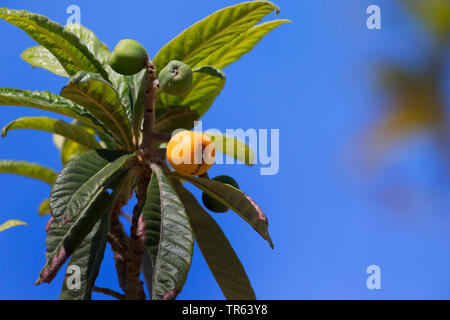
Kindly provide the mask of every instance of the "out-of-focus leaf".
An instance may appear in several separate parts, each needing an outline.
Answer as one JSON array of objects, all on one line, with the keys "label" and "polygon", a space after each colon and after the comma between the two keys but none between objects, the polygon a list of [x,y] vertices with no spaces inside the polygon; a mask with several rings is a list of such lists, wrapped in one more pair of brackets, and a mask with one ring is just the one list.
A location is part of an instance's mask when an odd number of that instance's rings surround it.
[{"label": "out-of-focus leaf", "polygon": [[369,131],[365,138],[369,140],[363,143],[370,146],[372,152],[381,152],[388,146],[399,139],[418,132],[425,131],[429,131],[437,133],[442,131],[446,124],[446,114],[445,105],[438,85],[441,71],[436,68],[427,69],[419,72],[407,70],[395,65],[379,67],[381,71],[379,77],[380,84],[387,96],[388,104],[383,113],[381,120],[376,123]]},{"label": "out-of-focus leaf", "polygon": [[0,88],[0,105],[19,106],[35,108],[55,113],[77,119],[94,127],[105,132],[107,130],[87,111],[78,105],[69,100],[46,91],[34,91],[34,92],[17,89],[4,88]]},{"label": "out-of-focus leaf", "polygon": [[67,86],[62,89],[61,96],[69,99],[82,106],[101,121],[113,134],[118,142],[131,149],[132,144],[131,133],[131,127],[130,122],[126,115],[125,110],[120,100],[117,92],[111,85],[96,74],[92,73],[80,72],[70,80]]},{"label": "out-of-focus leaf", "polygon": [[31,163],[24,161],[4,160],[0,160],[0,173],[4,173],[15,174],[39,180],[51,185],[55,183],[58,173],[54,170],[35,163]]},{"label": "out-of-focus leaf", "polygon": [[146,196],[144,205],[142,209],[142,221],[144,233],[143,237],[145,248],[152,258],[154,265],[152,284],[152,300],[170,300],[175,299],[183,287],[192,261],[194,237],[185,209],[177,194],[159,166],[152,166],[153,172]]},{"label": "out-of-focus leaf", "polygon": [[126,164],[133,154],[120,151],[101,149],[99,150],[92,150],[69,162],[60,173],[51,191],[50,198],[50,206],[56,223],[63,224],[75,218],[87,209],[114,179],[116,173],[122,168],[126,169],[129,168]]},{"label": "out-of-focus leaf", "polygon": [[84,70],[90,72],[100,73],[107,80],[108,76],[101,64],[92,54],[85,45],[81,43],[79,39],[71,32],[64,29],[64,27],[42,15],[36,14],[21,10],[13,10],[5,8],[0,8],[0,17],[10,23],[20,28],[41,45],[50,51],[58,60],[70,76],[74,75],[78,72]]},{"label": "out-of-focus leaf", "polygon": [[[63,283],[62,291],[60,297],[61,300],[91,300],[91,296],[95,281],[99,273],[100,267],[103,259],[108,237],[108,216],[107,214],[97,222],[91,231],[80,244],[72,255],[67,267],[66,276]],[[67,281],[69,276],[75,271],[80,271],[80,277],[79,288],[69,288]]]},{"label": "out-of-focus leaf", "polygon": [[28,49],[24,51],[21,55],[22,59],[30,64],[34,67],[40,67],[60,76],[69,77],[69,76],[65,70],[61,65],[57,59],[53,55],[52,53],[45,48],[41,46],[36,46]]},{"label": "out-of-focus leaf", "polygon": [[44,216],[51,213],[50,204],[49,200],[47,199],[45,200],[43,200],[39,206],[38,211],[39,216]]},{"label": "out-of-focus leaf", "polygon": [[1,225],[0,226],[0,232],[2,232],[10,228],[17,226],[23,225],[27,225],[28,224],[24,222],[19,220],[9,220]]},{"label": "out-of-focus leaf", "polygon": [[57,150],[61,150],[63,146],[65,139],[65,138],[59,135],[53,134],[52,138],[54,145],[59,149]]},{"label": "out-of-focus leaf", "polygon": [[62,120],[54,119],[46,117],[23,117],[9,123],[9,124],[2,129],[1,133],[2,137],[6,137],[9,131],[20,129],[31,129],[44,131],[60,135],[79,143],[87,148],[92,149],[101,148],[95,137],[81,128],[68,123]]},{"label": "out-of-focus leaf", "polygon": [[194,196],[177,181],[175,181],[177,191],[189,217],[195,236],[196,241],[207,263],[222,291],[226,298],[230,300],[255,300],[256,298],[253,290],[244,268],[238,257],[227,238],[220,227],[214,220],[202,207],[197,201]]},{"label": "out-of-focus leaf", "polygon": [[180,179],[188,181],[208,194],[234,211],[257,231],[269,244],[273,249],[273,243],[268,232],[268,220],[260,207],[247,195],[238,189],[226,184],[217,181],[204,178],[199,178],[186,176],[182,176],[176,173],[172,173],[170,174]]},{"label": "out-of-focus leaf", "polygon": [[450,1],[446,0],[404,0],[404,3],[421,19],[424,24],[442,40],[448,42],[450,34]]},{"label": "out-of-focus leaf", "polygon": [[222,153],[232,157],[237,160],[248,165],[252,165],[255,164],[255,155],[253,150],[244,142],[234,137],[226,135],[222,135],[221,133],[213,131],[208,131],[203,133],[207,136],[210,137],[214,144],[216,150]]}]

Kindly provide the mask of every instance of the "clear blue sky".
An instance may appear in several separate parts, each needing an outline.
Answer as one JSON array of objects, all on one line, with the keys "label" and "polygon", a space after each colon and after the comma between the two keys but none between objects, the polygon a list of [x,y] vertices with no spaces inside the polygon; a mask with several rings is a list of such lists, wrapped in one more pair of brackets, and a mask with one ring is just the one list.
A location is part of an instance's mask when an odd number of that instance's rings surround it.
[{"label": "clear blue sky", "polygon": [[[352,168],[356,165],[351,152],[353,141],[375,117],[381,100],[373,89],[373,64],[379,59],[396,59],[400,61],[413,61],[428,45],[426,34],[394,0],[317,0],[313,1],[277,0],[282,10],[279,17],[291,19],[295,23],[282,26],[264,39],[251,53],[225,70],[228,83],[204,119],[203,128],[280,128],[280,172],[274,176],[260,176],[258,166],[249,168],[242,165],[213,167],[210,175],[229,174],[236,178],[243,190],[253,196],[269,217],[271,234],[276,246],[273,251],[254,231],[232,212],[214,215],[241,258],[259,299],[409,299],[450,298],[450,245],[448,205],[442,198],[449,192],[436,152],[427,140],[412,142],[391,158],[384,171],[368,179],[359,179]],[[230,0],[162,1],[122,1],[117,6],[111,1],[87,1],[83,0],[37,1],[3,0],[1,6],[41,13],[63,24],[67,20],[66,8],[73,3],[82,9],[82,23],[91,29],[111,48],[122,38],[133,38],[144,44],[151,55],[185,28],[216,10],[239,2]],[[0,175],[1,208],[0,222],[15,218],[27,221],[29,226],[12,229],[0,234],[0,299],[58,299],[64,271],[49,285],[33,285],[44,263],[46,218],[37,217],[37,206],[48,196],[49,188],[42,183],[15,176]],[[0,21],[1,48],[0,53],[0,87],[7,87],[58,92],[67,80],[42,70],[32,68],[19,58],[20,52],[36,44],[20,29]],[[16,131],[0,141],[0,158],[35,161],[60,170],[61,165],[50,134],[33,131]],[[434,196],[432,200],[417,200],[413,210],[399,214],[383,205],[377,196],[379,186],[400,178]],[[197,248],[186,285],[179,299],[223,299],[222,295]],[[118,288],[109,247],[96,284],[114,289]],[[40,111],[16,107],[0,107],[0,127],[21,116],[48,115]],[[379,4],[382,10],[382,30],[370,31],[365,27],[366,8],[371,4]],[[366,285],[366,268],[373,263],[382,267],[381,290],[367,290]],[[106,298],[95,293],[93,298]]]}]

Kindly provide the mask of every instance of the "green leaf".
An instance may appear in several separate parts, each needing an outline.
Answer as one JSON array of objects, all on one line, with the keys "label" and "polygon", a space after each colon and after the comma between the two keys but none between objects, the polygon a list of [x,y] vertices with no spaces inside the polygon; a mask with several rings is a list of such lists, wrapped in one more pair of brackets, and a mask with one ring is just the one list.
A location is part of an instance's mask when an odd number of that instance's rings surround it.
[{"label": "green leaf", "polygon": [[124,76],[117,73],[106,63],[105,68],[109,75],[110,80],[112,85],[116,90],[118,94],[119,98],[121,102],[124,107],[126,114],[130,122],[132,121],[133,117],[133,91],[132,93],[133,77],[137,75],[129,76]]},{"label": "green leaf", "polygon": [[96,74],[92,73],[80,72],[70,80],[67,86],[62,89],[61,96],[65,97],[82,106],[101,121],[112,133],[118,142],[131,149],[132,144],[131,133],[131,127],[130,122],[126,115],[125,110],[120,100],[117,92],[111,85]]},{"label": "green leaf", "polygon": [[[167,95],[162,92],[159,93],[159,107],[184,107],[197,112],[198,116],[200,117],[209,109],[224,87],[225,85],[225,80],[205,74],[199,73],[195,73],[193,79],[193,86],[191,90],[188,94],[181,96],[171,96]],[[199,81],[205,77],[208,77],[203,81]]]},{"label": "green leaf", "polygon": [[213,131],[208,131],[203,133],[207,136],[210,137],[214,144],[216,150],[222,153],[232,157],[237,160],[248,165],[252,165],[255,164],[255,154],[253,150],[244,142],[234,137],[226,135],[222,135],[221,133]]},{"label": "green leaf", "polygon": [[103,66],[108,75],[109,79],[116,90],[125,109],[130,122],[132,118],[132,109],[131,90],[132,90],[129,78],[133,78],[123,76],[115,72],[109,65],[108,61],[110,52],[106,45],[100,41],[96,35],[90,29],[78,24],[68,24],[65,28],[75,34]]},{"label": "green leaf", "polygon": [[153,62],[158,72],[168,64],[172,60],[180,60],[192,67],[196,67],[204,59],[212,53],[228,43],[241,34],[256,24],[269,13],[278,9],[275,5],[266,1],[253,1],[246,2],[222,9],[203,19],[187,29],[163,47],[154,58]]},{"label": "green leaf", "polygon": [[192,194],[177,181],[174,181],[178,193],[188,214],[194,233],[196,241],[205,259],[225,297],[230,300],[255,300],[256,298],[253,290],[244,268],[238,257],[227,238],[220,227],[209,214],[205,211]]},{"label": "green leaf", "polygon": [[[66,276],[63,283],[62,291],[60,297],[61,300],[91,300],[91,296],[95,281],[99,273],[100,267],[103,259],[108,237],[108,215],[105,215],[102,219],[97,222],[91,231],[80,244],[72,255],[67,267]],[[81,270],[79,288],[69,288],[67,281],[69,276],[73,273],[74,270]]]},{"label": "green leaf", "polygon": [[71,140],[65,138],[63,146],[60,153],[61,162],[65,165],[67,163],[71,160],[89,151],[87,148]]},{"label": "green leaf", "polygon": [[226,184],[217,181],[204,178],[199,178],[179,175],[175,173],[170,173],[180,179],[188,181],[225,205],[234,211],[249,224],[268,242],[273,250],[273,243],[268,232],[268,220],[260,207],[247,195],[238,189]]},{"label": "green leaf", "polygon": [[221,78],[219,79],[224,80],[226,79],[226,75],[225,74],[222,70],[218,69],[213,66],[209,65],[204,65],[193,70],[193,72],[203,73],[207,74],[211,76]]},{"label": "green leaf", "polygon": [[0,173],[4,173],[15,174],[39,180],[51,185],[55,183],[58,174],[55,170],[33,163],[23,161],[5,160],[0,160]]},{"label": "green leaf", "polygon": [[101,149],[90,151],[71,161],[64,167],[57,179],[51,191],[50,198],[50,205],[55,222],[61,223],[65,223],[78,216],[87,209],[99,195],[114,179],[116,173],[121,169],[128,169],[127,161],[134,155],[118,150],[111,150]]},{"label": "green leaf", "polygon": [[183,205],[174,189],[160,167],[152,165],[153,172],[142,211],[142,227],[145,231],[143,236],[146,250],[151,255],[154,262],[154,267],[152,283],[152,300],[173,300],[183,288],[192,261],[194,238],[190,223]]},{"label": "green leaf", "polygon": [[10,23],[20,28],[41,45],[50,51],[59,61],[69,75],[73,76],[78,72],[84,70],[90,72],[100,73],[106,80],[108,76],[101,64],[73,33],[66,30],[59,24],[51,20],[44,16],[21,10],[13,10],[5,8],[0,8],[0,17]]},{"label": "green leaf", "polygon": [[54,119],[46,117],[23,117],[9,123],[8,125],[3,128],[1,133],[2,137],[6,137],[9,131],[20,129],[31,129],[44,131],[60,135],[79,143],[80,144],[89,149],[93,149],[100,148],[100,145],[97,141],[94,136],[90,134],[81,128],[68,123],[62,120]]},{"label": "green leaf", "polygon": [[234,39],[229,43],[205,58],[205,59],[200,62],[203,64],[212,65],[217,68],[222,69],[233,63],[252,50],[256,44],[260,41],[269,33],[279,26],[292,21],[283,19],[281,20],[276,20],[267,22],[254,26]]},{"label": "green leaf", "polygon": [[35,46],[24,51],[21,55],[22,59],[30,64],[34,67],[38,67],[43,68],[51,72],[64,77],[70,77],[65,70],[51,52],[41,46]]},{"label": "green leaf", "polygon": [[28,225],[28,224],[22,221],[18,220],[9,220],[7,221],[1,225],[0,226],[0,232],[2,232],[10,228],[17,226],[24,225]]},{"label": "green leaf", "polygon": [[147,73],[145,69],[140,72],[132,76],[127,77],[129,85],[131,91],[132,105],[132,112],[133,134],[137,137],[139,137],[140,131],[141,126],[144,115],[145,92],[147,87],[145,78]]},{"label": "green leaf", "polygon": [[[218,69],[222,69],[234,62],[238,60],[244,55],[252,50],[255,45],[267,34],[277,27],[291,21],[287,20],[275,20],[255,26],[234,39],[230,42],[214,52],[201,61],[200,64],[211,65]],[[165,105],[180,105],[187,106],[198,111],[200,117],[208,111],[214,101],[220,93],[224,86],[225,82],[217,79],[206,74],[199,74],[194,77],[191,91],[186,95],[179,97],[172,97],[161,94],[161,103]]]},{"label": "green leaf", "polygon": [[56,275],[60,268],[75,251],[92,230],[97,222],[103,217],[109,215],[115,202],[117,192],[110,194],[102,188],[100,193],[89,203],[83,203],[83,210],[77,216],[63,224],[58,223],[52,215],[47,226],[47,237],[46,244],[47,248],[46,255],[46,262],[35,284],[40,284],[45,282],[50,283]]},{"label": "green leaf", "polygon": [[65,29],[69,31],[75,35],[83,45],[85,45],[91,54],[104,66],[108,64],[108,60],[110,52],[106,45],[99,40],[98,38],[91,30],[84,26],[79,24],[72,23],[65,26]]},{"label": "green leaf", "polygon": [[192,110],[186,107],[167,107],[165,108],[156,108],[155,116],[156,118],[154,127],[156,132],[167,133],[171,133],[175,130],[181,128],[189,130],[194,128],[194,122],[200,118],[196,110]]},{"label": "green leaf", "polygon": [[107,133],[107,129],[102,126],[92,115],[83,108],[69,100],[46,91],[36,91],[32,92],[18,89],[0,88],[0,105],[19,106],[35,108],[55,113],[77,119],[96,128]]}]

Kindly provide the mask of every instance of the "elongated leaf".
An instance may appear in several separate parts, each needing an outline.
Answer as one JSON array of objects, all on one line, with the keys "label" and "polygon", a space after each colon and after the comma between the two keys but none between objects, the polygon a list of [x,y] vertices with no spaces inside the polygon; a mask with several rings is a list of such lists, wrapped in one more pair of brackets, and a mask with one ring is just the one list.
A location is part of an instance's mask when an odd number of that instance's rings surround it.
[{"label": "elongated leaf", "polygon": [[78,247],[94,227],[98,220],[110,213],[115,201],[115,191],[111,194],[104,190],[101,190],[90,203],[83,203],[84,206],[77,216],[63,225],[59,224],[52,215],[47,226],[47,237],[46,244],[47,248],[46,257],[46,262],[35,284],[40,284],[45,282],[50,283],[56,275],[61,267]]},{"label": "elongated leaf", "polygon": [[[235,38],[230,42],[206,57],[198,64],[211,65],[219,69],[222,69],[234,62],[238,60],[244,55],[252,50],[255,45],[267,34],[280,25],[290,22],[289,20],[275,20],[258,25],[253,27],[239,36]],[[180,105],[187,106],[198,111],[200,117],[208,110],[223,88],[224,83],[220,82],[216,79],[205,74],[199,74],[194,77],[192,88],[190,92],[186,95],[181,97],[171,97],[162,95],[161,100],[164,105]]]},{"label": "elongated leaf", "polygon": [[20,28],[36,41],[51,52],[59,61],[69,75],[73,76],[78,72],[84,70],[90,72],[100,73],[106,80],[108,76],[101,64],[73,33],[64,29],[64,27],[42,15],[36,14],[21,10],[13,10],[5,8],[0,8],[0,17],[10,23]]},{"label": "elongated leaf", "polygon": [[10,228],[17,226],[23,225],[27,225],[28,224],[24,222],[19,220],[9,220],[7,221],[1,225],[0,226],[0,232],[2,232]]},{"label": "elongated leaf", "polygon": [[146,250],[151,255],[154,262],[154,267],[152,283],[152,300],[173,300],[183,288],[192,260],[194,237],[185,209],[168,179],[164,174],[160,167],[152,165],[153,172],[142,211],[142,217],[141,221],[144,232],[143,236]]},{"label": "elongated leaf", "polygon": [[116,90],[107,82],[97,75],[92,73],[80,72],[74,77],[70,81],[67,86],[62,89],[61,96],[69,99],[82,106],[95,116],[113,133],[117,140],[127,147],[131,148],[132,144],[131,139],[131,127],[130,122],[125,113],[125,110],[120,100]]},{"label": "elongated leaf", "polygon": [[4,88],[0,88],[0,105],[18,106],[29,107],[52,112],[79,120],[92,126],[102,131],[107,132],[107,129],[101,124],[88,112],[78,105],[69,100],[46,91],[34,91],[34,92],[17,89]]},{"label": "elongated leaf", "polygon": [[79,143],[87,148],[92,149],[100,148],[100,145],[97,141],[94,136],[90,134],[83,129],[65,122],[66,121],[44,117],[23,117],[9,123],[9,124],[2,129],[1,133],[2,137],[6,137],[9,131],[20,129],[31,129],[44,131],[60,135]]},{"label": "elongated leaf", "polygon": [[202,178],[183,176],[174,173],[170,173],[182,180],[186,180],[210,195],[234,211],[257,231],[269,244],[273,249],[273,243],[268,232],[268,220],[260,207],[247,195],[241,191],[227,184],[222,183],[218,181]]},{"label": "elongated leaf", "polygon": [[187,108],[197,112],[200,117],[209,109],[224,87],[225,85],[225,80],[220,78],[201,73],[195,73],[193,79],[193,86],[191,90],[188,94],[181,96],[170,96],[160,92],[159,97],[159,105],[163,107],[169,107],[171,106]]},{"label": "elongated leaf", "polygon": [[180,181],[175,181],[177,191],[189,217],[195,236],[196,241],[207,263],[226,298],[230,300],[255,300],[256,298],[253,290],[244,268],[238,257],[227,238],[220,227],[214,220],[202,207],[191,193],[181,185]]},{"label": "elongated leaf", "polygon": [[41,46],[36,46],[26,50],[21,54],[21,58],[30,64],[34,67],[38,67],[43,68],[51,72],[64,77],[69,77],[69,76],[58,60],[54,57],[52,53],[45,48]]},{"label": "elongated leaf", "polygon": [[[258,25],[251,28],[206,57],[197,64],[201,65],[211,65],[219,69],[222,69],[234,62],[238,60],[244,55],[252,50],[255,45],[267,34],[280,25],[290,22],[289,20],[275,20]],[[182,105],[197,109],[200,117],[207,111],[221,91],[224,83],[219,82],[206,74],[202,75],[195,75],[191,91],[187,95],[180,97],[172,97],[161,94],[161,104],[165,106],[172,105]]]},{"label": "elongated leaf", "polygon": [[105,44],[101,42],[95,34],[91,30],[84,26],[76,23],[72,23],[65,26],[65,30],[69,31],[75,35],[83,45],[85,45],[91,54],[104,66],[108,63],[109,54],[110,54],[109,50]]},{"label": "elongated leaf", "polygon": [[[98,275],[105,251],[108,235],[108,215],[106,215],[97,222],[92,230],[80,244],[73,254],[68,264],[67,269],[66,276],[63,283],[62,291],[60,297],[61,300],[91,300],[91,296],[95,281]],[[68,279],[75,269],[75,272],[80,271],[80,278],[79,287],[72,287],[73,283],[68,283]]]},{"label": "elongated leaf", "polygon": [[4,160],[0,160],[0,173],[4,173],[15,174],[39,180],[51,185],[55,183],[58,173],[54,170],[35,163],[31,163],[24,161]]},{"label": "elongated leaf", "polygon": [[255,164],[255,154],[253,150],[244,142],[234,137],[226,135],[222,135],[221,133],[213,131],[208,131],[203,133],[212,139],[216,150],[222,153],[232,157],[237,160],[248,165],[252,165]]},{"label": "elongated leaf", "polygon": [[131,122],[132,116],[132,109],[131,90],[128,78],[117,73],[109,66],[108,60],[110,52],[106,45],[100,41],[96,35],[89,29],[81,25],[71,23],[64,28],[77,36],[82,44],[84,44],[88,49],[96,58],[100,62],[107,73],[109,79],[116,90],[117,90],[120,100],[124,107]]},{"label": "elongated leaf", "polygon": [[109,75],[112,85],[115,89],[124,108],[128,119],[131,123],[133,116],[133,107],[131,83],[133,81],[129,79],[133,76],[124,76],[117,73],[108,65],[105,66]]},{"label": "elongated leaf", "polygon": [[279,26],[291,22],[290,20],[286,20],[276,20],[267,22],[254,26],[231,41],[210,55],[200,62],[202,64],[215,66],[217,68],[222,69],[233,63],[252,50],[257,43],[262,40],[264,36],[265,36]]},{"label": "elongated leaf", "polygon": [[194,128],[194,122],[200,118],[196,110],[192,110],[186,107],[169,107],[165,108],[156,108],[155,132],[171,133],[175,130],[181,128],[189,130]]},{"label": "elongated leaf", "polygon": [[101,149],[99,150],[93,150],[80,156],[67,164],[61,172],[56,181],[51,191],[50,200],[50,205],[55,222],[63,224],[78,216],[84,210],[91,205],[94,200],[113,179],[113,175],[123,167],[128,168],[125,164],[133,155],[122,151],[116,151]]},{"label": "elongated leaf", "polygon": [[218,77],[219,79],[224,80],[226,79],[226,75],[225,74],[222,70],[218,69],[213,66],[209,65],[203,65],[205,66],[201,66],[193,70],[193,72],[195,72],[207,74],[214,77]]},{"label": "elongated leaf", "polygon": [[200,61],[232,40],[259,22],[264,17],[271,12],[278,9],[275,5],[266,1],[253,1],[246,2],[222,9],[203,19],[187,29],[162,48],[155,57],[153,61],[158,72],[168,64],[172,60],[180,60],[192,67],[196,67]]},{"label": "elongated leaf", "polygon": [[152,261],[152,265],[155,266],[156,262],[156,258],[158,254],[159,243],[160,239],[161,223],[161,194],[159,186],[159,182],[155,172],[153,172],[148,188],[144,204],[141,215],[145,226],[144,233],[145,231],[145,240],[144,245],[148,254],[150,255]]},{"label": "elongated leaf", "polygon": [[141,126],[144,115],[144,108],[145,92],[147,87],[145,78],[147,73],[145,69],[140,72],[132,76],[127,77],[131,92],[132,102],[132,112],[133,132],[136,137],[140,136],[139,135]]}]

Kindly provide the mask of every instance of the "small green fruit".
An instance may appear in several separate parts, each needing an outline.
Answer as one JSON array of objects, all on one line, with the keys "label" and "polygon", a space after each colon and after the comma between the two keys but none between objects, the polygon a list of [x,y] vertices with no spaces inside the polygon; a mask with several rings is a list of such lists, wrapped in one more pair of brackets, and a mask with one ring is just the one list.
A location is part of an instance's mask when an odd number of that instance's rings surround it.
[{"label": "small green fruit", "polygon": [[163,92],[167,94],[177,96],[186,94],[192,88],[193,73],[191,68],[183,62],[175,60],[172,60],[167,66],[162,69],[158,76],[159,84]]},{"label": "small green fruit", "polygon": [[145,48],[141,44],[134,40],[125,39],[120,41],[114,49],[112,53],[109,57],[109,64],[113,70],[120,74],[125,75],[132,75],[137,73],[145,67],[146,62],[148,59],[148,54]]},{"label": "small green fruit", "polygon": [[[205,207],[211,211],[219,213],[223,213],[228,211],[230,209],[229,208],[211,196],[204,192],[203,192],[202,196],[202,200]],[[228,184],[238,189],[239,189],[239,186],[237,182],[232,178],[230,176],[222,175],[223,176],[218,176],[212,179],[212,180],[219,181],[223,183]]]}]

